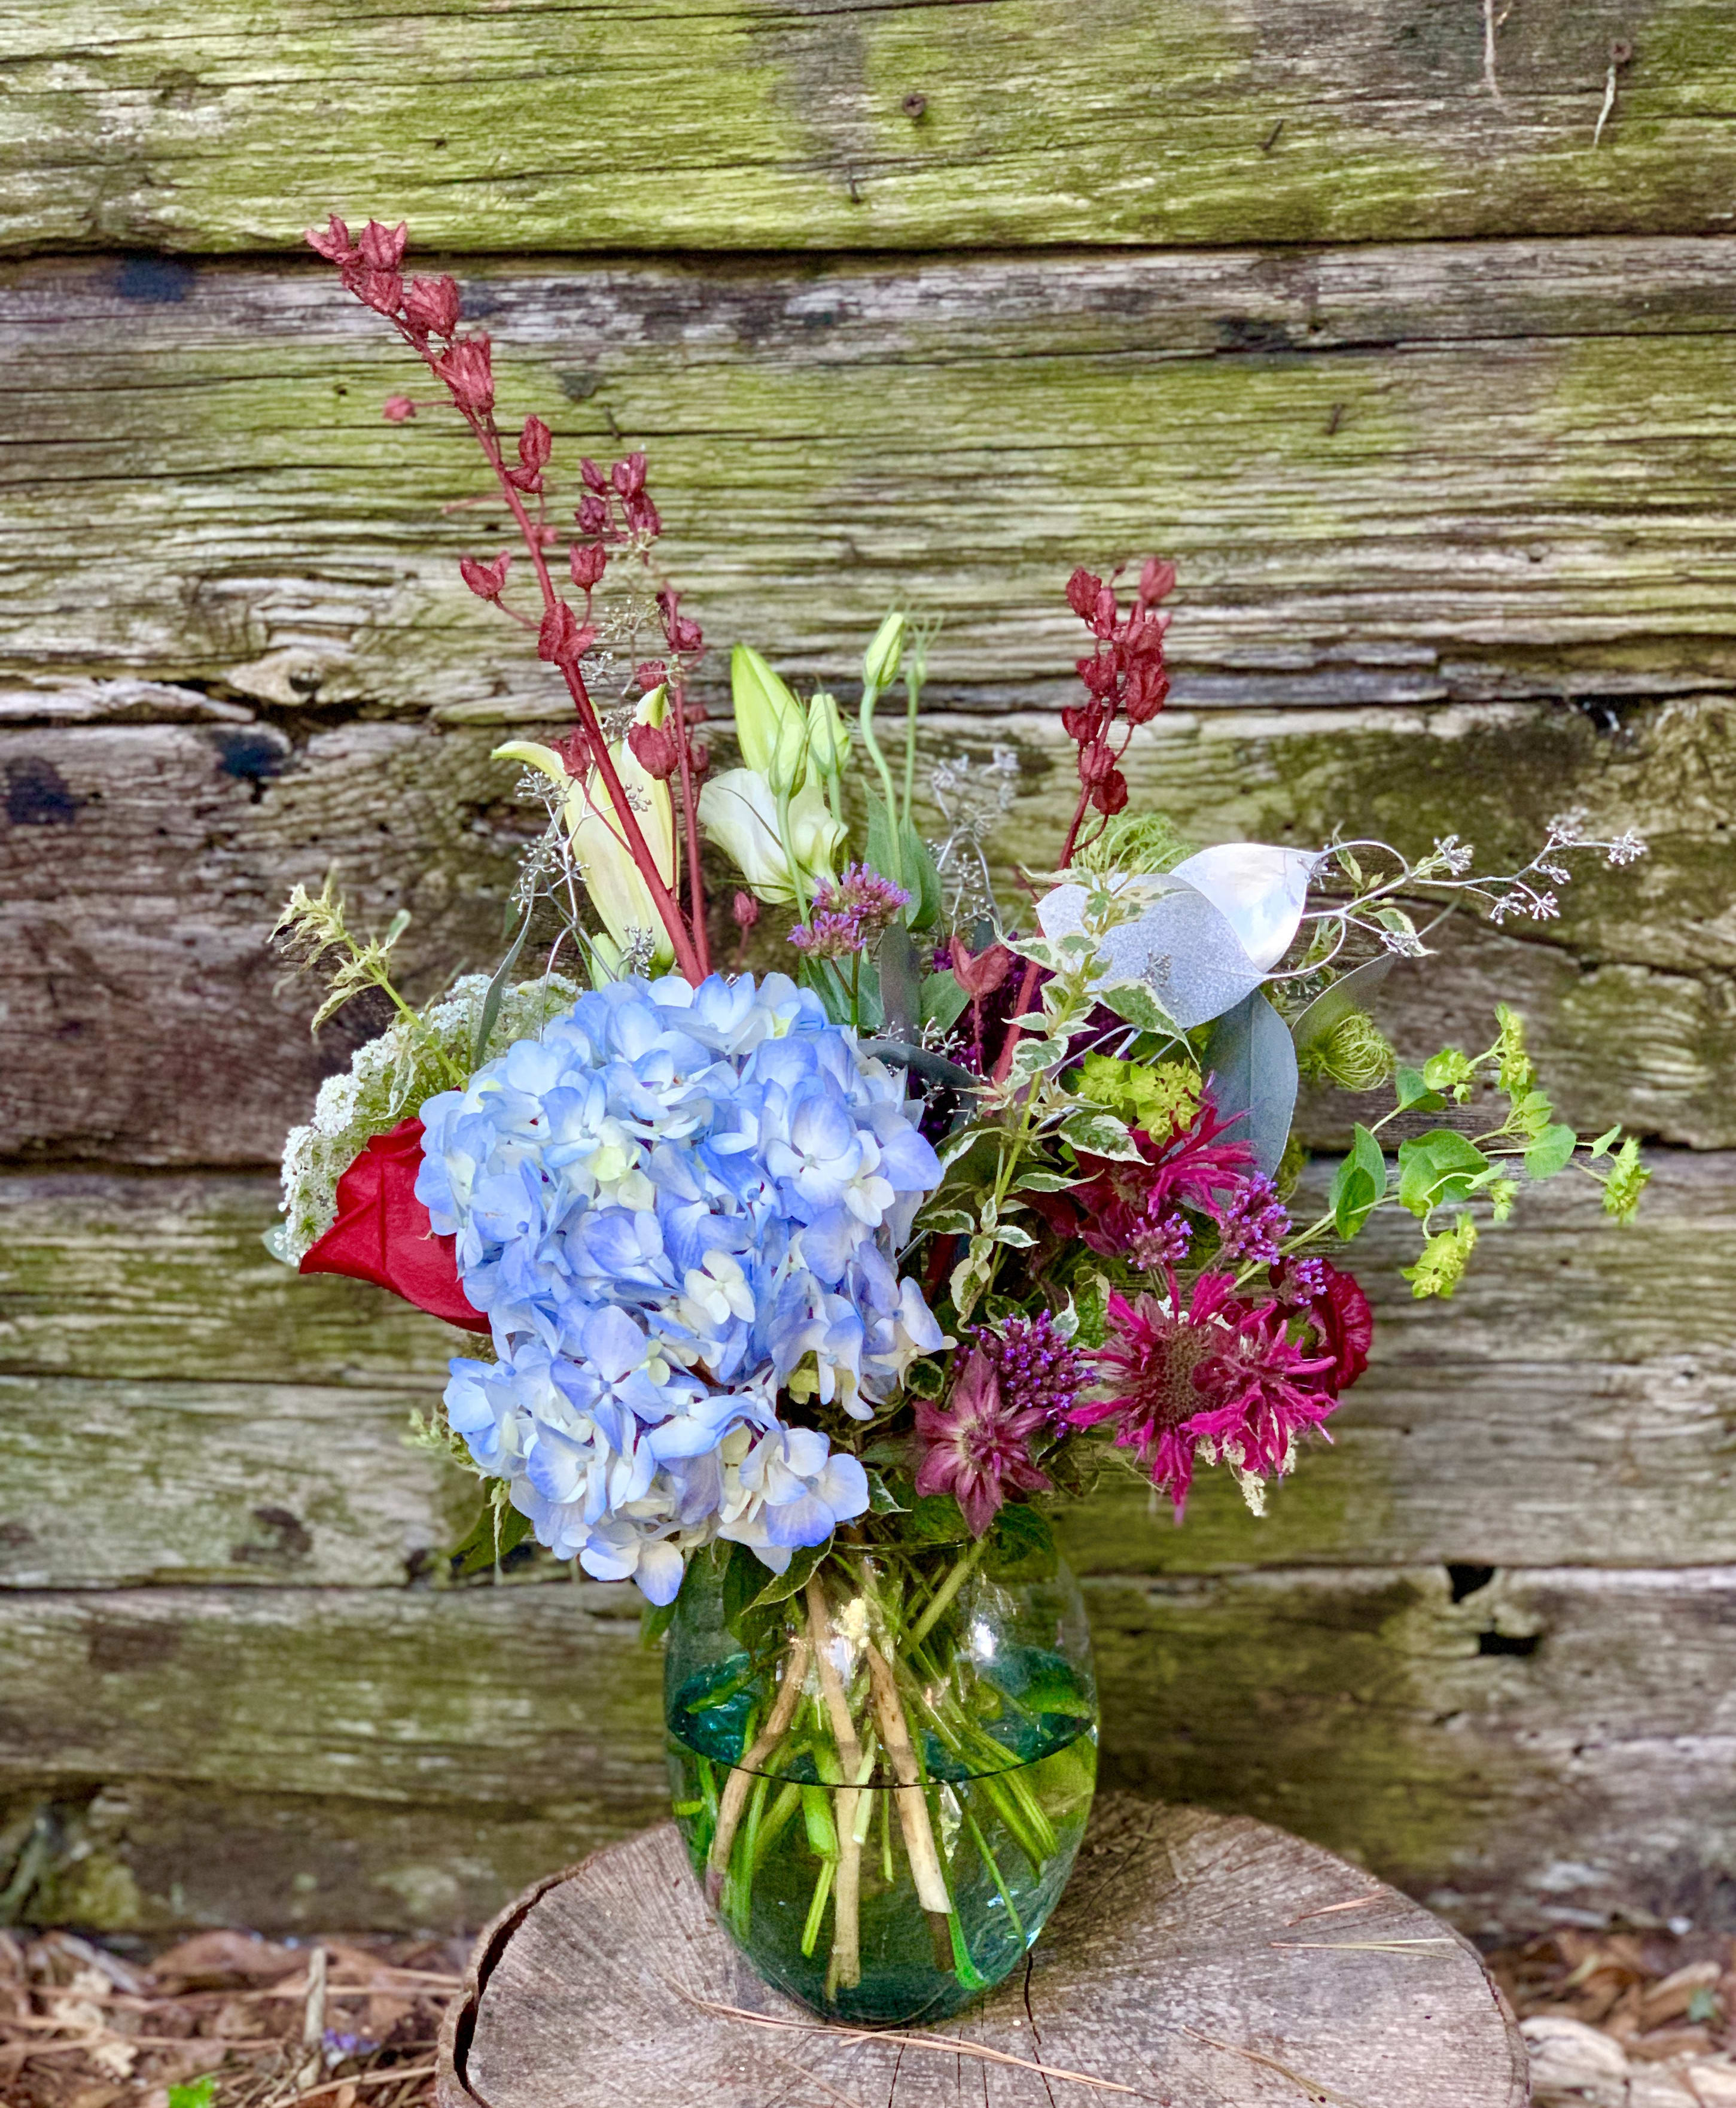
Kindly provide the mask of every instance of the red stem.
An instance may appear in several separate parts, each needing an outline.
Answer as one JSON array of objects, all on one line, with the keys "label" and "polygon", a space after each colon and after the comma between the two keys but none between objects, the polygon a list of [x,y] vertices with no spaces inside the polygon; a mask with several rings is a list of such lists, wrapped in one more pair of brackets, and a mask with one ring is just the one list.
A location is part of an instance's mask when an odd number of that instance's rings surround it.
[{"label": "red stem", "polygon": [[[669,936],[682,975],[695,986],[707,975],[678,904],[663,879],[609,753],[594,705],[584,684],[577,655],[569,654],[555,661],[568,685],[596,764],[623,829],[623,836]],[[460,402],[458,408],[483,449],[515,520],[537,574],[546,610],[558,601],[537,529],[533,526],[516,488],[506,476],[498,439],[492,426]]]},{"label": "red stem", "polygon": [[[1040,968],[1035,960],[1027,963],[1015,1000],[1010,1011],[1005,1034],[996,1065],[992,1080],[1003,1083],[1010,1072],[1019,1039],[1016,1020],[1023,1014],[1036,989]],[[1056,867],[1064,870],[1070,862],[1090,800],[1090,787],[1082,785],[1078,802]]]}]

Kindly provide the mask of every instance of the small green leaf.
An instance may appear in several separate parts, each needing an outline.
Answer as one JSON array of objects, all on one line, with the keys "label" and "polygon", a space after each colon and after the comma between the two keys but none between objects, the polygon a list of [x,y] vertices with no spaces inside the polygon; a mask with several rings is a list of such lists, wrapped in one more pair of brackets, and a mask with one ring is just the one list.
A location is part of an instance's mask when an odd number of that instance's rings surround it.
[{"label": "small green leaf", "polygon": [[1059,1133],[1077,1153],[1124,1161],[1142,1161],[1140,1152],[1125,1123],[1108,1114],[1095,1111],[1082,1111],[1070,1115],[1062,1122]]},{"label": "small green leaf", "polygon": [[914,1542],[933,1544],[945,1544],[965,1542],[970,1534],[957,1501],[951,1493],[920,1496],[915,1499],[908,1512],[910,1519],[903,1531]]},{"label": "small green leaf", "polygon": [[1589,1146],[1589,1155],[1595,1160],[1608,1153],[1620,1139],[1621,1133],[1621,1125],[1617,1124],[1594,1139]]},{"label": "small green leaf", "polygon": [[1148,984],[1136,980],[1116,983],[1095,991],[1099,999],[1124,1020],[1145,1031],[1174,1039],[1182,1037],[1179,1029],[1162,1008]]},{"label": "small green leaf", "polygon": [[466,1578],[495,1565],[497,1558],[503,1559],[531,1534],[530,1520],[510,1506],[498,1505],[492,1498],[484,1501],[480,1512],[468,1534],[448,1554],[454,1578]]},{"label": "small green leaf", "polygon": [[1545,1180],[1556,1176],[1570,1162],[1578,1142],[1576,1128],[1564,1124],[1555,1124],[1546,1127],[1526,1152],[1525,1164],[1527,1175],[1534,1180]]},{"label": "small green leaf", "polygon": [[942,1167],[949,1167],[962,1157],[977,1143],[996,1136],[1002,1131],[977,1123],[958,1129],[942,1141],[936,1151]]},{"label": "small green leaf", "polygon": [[1073,1293],[1077,1325],[1073,1336],[1081,1349],[1095,1349],[1104,1345],[1107,1331],[1107,1303],[1110,1290],[1108,1281],[1101,1274],[1093,1273],[1082,1281],[1076,1281]]},{"label": "small green leaf", "polygon": [[1347,1240],[1356,1236],[1386,1191],[1387,1173],[1385,1156],[1377,1136],[1359,1123],[1355,1126],[1352,1151],[1341,1161],[1328,1199],[1338,1236]]},{"label": "small green leaf", "polygon": [[942,1031],[949,1030],[969,1005],[969,998],[949,970],[924,975],[920,985],[920,1007],[923,1023]]},{"label": "small green leaf", "polygon": [[968,1212],[960,1209],[947,1209],[920,1218],[918,1226],[920,1232],[937,1235],[969,1235],[977,1229],[977,1220]]},{"label": "small green leaf", "polygon": [[1401,1064],[1396,1070],[1395,1084],[1397,1108],[1401,1110],[1419,1109],[1433,1111],[1445,1109],[1447,1101],[1432,1088],[1422,1070]]},{"label": "small green leaf", "polygon": [[1045,1193],[1054,1193],[1069,1190],[1080,1182],[1076,1178],[1060,1172],[1036,1168],[1024,1171],[1015,1179],[1014,1190]]},{"label": "small green leaf", "polygon": [[168,2108],[212,2108],[218,2081],[215,2074],[208,2074],[189,2082],[170,2085],[168,2089]]},{"label": "small green leaf", "polygon": [[749,1609],[758,1609],[783,1601],[799,1592],[831,1551],[832,1539],[830,1535],[820,1545],[797,1548],[783,1574],[772,1574],[751,1600]]},{"label": "small green leaf", "polygon": [[1010,1080],[1014,1087],[1030,1082],[1063,1065],[1068,1057],[1069,1043],[1064,1038],[1045,1038],[1022,1042],[1014,1053],[1010,1071]]},{"label": "small green leaf", "polygon": [[865,1473],[869,1491],[869,1513],[873,1514],[904,1513],[908,1511],[906,1504],[896,1498],[883,1474],[876,1469],[870,1469]]},{"label": "small green leaf", "polygon": [[659,1645],[672,1624],[676,1615],[677,1599],[672,1599],[663,1606],[644,1602],[641,1610],[641,1645],[649,1651]]},{"label": "small green leaf", "polygon": [[1001,1223],[994,1232],[996,1241],[1001,1245],[1021,1249],[1033,1247],[1038,1240],[1019,1224]]},{"label": "small green leaf", "polygon": [[1012,1501],[1001,1507],[992,1525],[983,1562],[985,1570],[993,1579],[1032,1581],[1048,1578],[1056,1571],[1057,1553],[1053,1529],[1041,1511],[1023,1502]]},{"label": "small green leaf", "polygon": [[1402,1205],[1422,1219],[1436,1206],[1466,1200],[1478,1176],[1489,1169],[1489,1160],[1473,1142],[1454,1129],[1439,1128],[1402,1143],[1398,1152],[1399,1198]]}]

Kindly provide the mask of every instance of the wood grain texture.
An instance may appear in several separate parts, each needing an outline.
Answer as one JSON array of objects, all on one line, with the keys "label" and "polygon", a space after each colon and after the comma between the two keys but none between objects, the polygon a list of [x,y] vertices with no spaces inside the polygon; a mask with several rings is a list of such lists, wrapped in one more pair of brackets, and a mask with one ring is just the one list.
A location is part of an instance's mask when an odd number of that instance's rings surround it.
[{"label": "wood grain texture", "polygon": [[[1470,1572],[1419,1566],[1309,1569],[1087,1582],[1104,1705],[1105,1778],[1144,1792],[1253,1813],[1356,1857],[1474,1930],[1545,1926],[1576,1912],[1621,1910],[1725,1926],[1730,1908],[1720,1874],[1736,1844],[1728,1781],[1736,1747],[1736,1574],[1727,1567],[1614,1573],[1575,1567]],[[416,1808],[463,1811],[486,1836],[552,1838],[564,1822],[598,1835],[644,1822],[664,1792],[658,1666],[622,1593],[562,1582],[467,1590],[161,1588],[0,1594],[0,1792],[14,1808],[173,1790],[185,1808],[251,1795],[250,1835],[280,1803],[301,1804],[322,1865],[355,1853],[376,1867],[410,1848]],[[160,1923],[164,1907],[161,1857],[128,1874],[149,1843],[117,1822],[87,1875]],[[506,1899],[473,1866],[450,1899],[454,1918]],[[248,1871],[249,1913],[281,1911],[284,1890]],[[383,1835],[371,1808],[396,1808],[403,1818]]]},{"label": "wood grain texture", "polygon": [[[262,1176],[132,1178],[59,1173],[0,1178],[0,1588],[61,1588],[200,1581],[269,1587],[402,1583],[407,1572],[431,1573],[476,1512],[475,1481],[403,1446],[407,1417],[438,1397],[449,1354],[474,1345],[364,1284],[294,1276],[264,1257],[258,1236],[275,1208],[275,1182]],[[1352,1256],[1377,1310],[1375,1363],[1261,1520],[1249,1516],[1232,1484],[1205,1473],[1180,1531],[1138,1482],[1111,1471],[1086,1508],[1061,1518],[1068,1556],[1081,1573],[1194,1572],[1336,1562],[1675,1565],[1736,1558],[1729,1444],[1736,1402],[1736,1178],[1729,1157],[1659,1150],[1640,1223],[1624,1231],[1603,1218],[1590,1182],[1528,1194],[1513,1225],[1486,1238],[1468,1280],[1450,1302],[1417,1304],[1400,1276],[1416,1241],[1410,1218],[1370,1228]],[[1331,1174],[1327,1160],[1312,1168],[1304,1194],[1318,1199]]]},{"label": "wood grain texture", "polygon": [[580,1777],[562,1799],[533,1806],[515,1802],[389,1802],[343,1795],[241,1791],[150,1777],[69,1780],[62,1776],[34,1781],[14,1777],[0,1791],[0,1840],[39,1831],[48,1844],[39,1880],[22,1899],[24,1920],[124,1932],[240,1924],[286,1933],[330,1930],[464,1932],[486,1922],[506,1895],[587,1850],[668,1816],[668,1790],[654,1778],[641,1795],[592,1793]]},{"label": "wood grain texture", "polygon": [[[1681,239],[901,261],[465,264],[467,308],[493,332],[507,421],[534,408],[555,426],[557,471],[574,483],[578,454],[648,445],[668,530],[664,556],[717,645],[753,638],[800,671],[843,677],[891,598],[947,619],[934,651],[934,705],[992,709],[1062,696],[1078,644],[1059,590],[1072,566],[1164,548],[1181,566],[1173,649],[1181,705],[1401,703],[1685,694],[1736,683],[1732,624],[1735,245]],[[0,274],[0,347],[18,414],[0,443],[0,678],[54,709],[89,710],[91,679],[125,680],[118,709],[176,682],[295,711],[546,713],[557,691],[514,629],[464,591],[455,558],[490,538],[492,511],[441,510],[484,487],[474,448],[444,413],[389,427],[378,406],[417,376],[383,324],[312,267],[138,266],[110,260],[19,264]]]},{"label": "wood grain texture", "polygon": [[[290,733],[256,723],[46,726],[0,732],[0,763],[36,801],[0,832],[0,1052],[9,1079],[0,1111],[0,1155],[170,1164],[270,1162],[325,1074],[385,1021],[360,1006],[317,1045],[308,1037],[308,988],[282,973],[268,936],[290,884],[337,868],[362,926],[382,926],[401,906],[416,918],[399,954],[412,994],[429,994],[458,965],[492,965],[529,809],[512,801],[513,768],[488,758],[499,732],[476,726],[364,722]],[[1646,829],[1654,854],[1626,873],[1590,864],[1563,894],[1561,921],[1496,931],[1461,917],[1440,935],[1441,960],[1389,981],[1381,1012],[1408,1052],[1426,1054],[1446,1038],[1486,1044],[1493,1002],[1506,998],[1531,1018],[1539,1056],[1567,1114],[1594,1130],[1618,1118],[1666,1139],[1714,1147],[1736,1139],[1725,1075],[1736,1049],[1729,982],[1736,935],[1728,883],[1727,810],[1736,772],[1736,714],[1724,697],[1648,705],[1609,735],[1578,712],[1532,704],[1429,712],[1168,713],[1138,740],[1127,763],[1134,799],[1165,809],[1194,838],[1323,841],[1337,824],[1424,849],[1434,835],[1460,830],[1493,862],[1528,855],[1553,813],[1578,804],[1599,825]],[[1012,745],[1022,759],[1021,794],[992,846],[1010,910],[1019,898],[1012,869],[1063,831],[1072,801],[1069,749],[1053,716],[1028,713],[995,721],[934,714],[924,728],[927,756]],[[1324,1108],[1309,1131],[1320,1141],[1347,1132],[1342,1111]]]},{"label": "wood grain texture", "polygon": [[1051,2108],[1059,2088],[1068,2098],[1126,2098],[1050,2074],[1082,2074],[1181,2108],[1252,2108],[1293,2097],[1392,2108],[1525,2108],[1527,2055],[1511,2016],[1473,1949],[1363,1871],[1262,1824],[1114,1799],[1096,1809],[1073,1879],[1024,1970],[957,2019],[901,2042],[830,2028],[759,1981],[705,1908],[672,1824],[612,1848],[519,1899],[478,1944],[467,1993],[447,2016],[436,2091],[440,2108],[754,2107],[783,2095],[897,2108]]},{"label": "wood grain texture", "polygon": [[[1503,21],[1491,91],[1481,8],[1406,0],[1372,11],[1333,0],[1096,0],[1084,16],[1060,0],[989,0],[964,16],[906,3],[876,8],[726,0],[708,7],[532,4],[503,14],[469,0],[359,10],[329,0],[284,11],[237,0],[211,11],[176,0],[141,18],[119,0],[79,0],[11,22],[1,228],[10,244],[227,250],[286,245],[326,209],[409,217],[434,241],[457,248],[854,248],[972,242],[1303,241],[1405,235],[1716,229],[1736,164],[1725,124],[1733,68],[1721,12],[1705,0],[1549,0]],[[1636,43],[1613,123],[1592,151],[1612,38]]]}]

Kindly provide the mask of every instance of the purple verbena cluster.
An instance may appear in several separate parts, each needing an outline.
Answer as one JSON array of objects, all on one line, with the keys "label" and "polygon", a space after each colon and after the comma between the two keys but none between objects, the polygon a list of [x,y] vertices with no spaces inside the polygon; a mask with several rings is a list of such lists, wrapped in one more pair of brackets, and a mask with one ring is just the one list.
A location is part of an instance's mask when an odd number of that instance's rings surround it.
[{"label": "purple verbena cluster", "polygon": [[1271,1265],[1277,1262],[1282,1241],[1291,1229],[1290,1218],[1270,1178],[1257,1174],[1237,1185],[1215,1210],[1221,1235],[1220,1261],[1226,1263],[1247,1261]]},{"label": "purple verbena cluster", "polygon": [[822,883],[816,892],[811,921],[792,930],[789,940],[798,950],[813,958],[845,957],[861,952],[869,939],[887,927],[911,902],[911,895],[865,864],[852,863],[836,885]]}]

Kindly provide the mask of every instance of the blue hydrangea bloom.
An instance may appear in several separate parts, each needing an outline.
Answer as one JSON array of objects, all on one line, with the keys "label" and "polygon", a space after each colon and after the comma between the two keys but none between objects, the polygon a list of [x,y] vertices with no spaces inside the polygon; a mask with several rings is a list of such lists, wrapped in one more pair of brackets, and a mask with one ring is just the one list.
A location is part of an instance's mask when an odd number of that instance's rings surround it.
[{"label": "blue hydrangea bloom", "polygon": [[944,1343],[916,1281],[898,1277],[896,1258],[941,1167],[906,1109],[902,1078],[861,1052],[851,1032],[829,1023],[817,998],[776,974],[761,980],[626,980],[580,998],[570,1011],[420,1110],[426,1133],[416,1191],[438,1232],[454,1234],[465,1294],[490,1320],[496,1361],[455,1358],[445,1399],[449,1418],[483,1469],[503,1477],[540,1540],[600,1579],[634,1578],[654,1602],[672,1599],[688,1551],[717,1537],[745,1543],[774,1571],[868,1506],[862,1466],[816,1430],[783,1422],[778,1400],[820,1401],[864,1421],[898,1387],[913,1358]]}]

